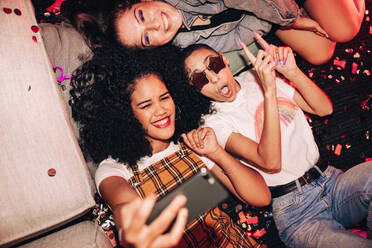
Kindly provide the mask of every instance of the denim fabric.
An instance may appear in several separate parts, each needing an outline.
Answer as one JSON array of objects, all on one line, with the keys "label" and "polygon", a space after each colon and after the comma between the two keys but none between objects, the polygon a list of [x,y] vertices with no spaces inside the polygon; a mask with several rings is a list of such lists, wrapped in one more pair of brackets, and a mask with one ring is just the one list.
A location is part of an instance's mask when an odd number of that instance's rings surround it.
[{"label": "denim fabric", "polygon": [[229,8],[248,11],[238,21],[226,22],[214,27],[211,27],[200,30],[196,30],[183,32],[179,32],[173,40],[173,44],[184,48],[192,44],[206,44],[218,51],[227,52],[242,48],[236,41],[239,39],[246,44],[251,44],[254,40],[253,30],[261,35],[267,34],[271,29],[273,23],[283,26],[288,26],[294,23],[298,17],[299,11],[297,4],[292,0],[256,0],[252,1],[230,0],[163,0],[176,8],[181,12],[185,28],[189,29],[196,18],[206,19],[218,14]]},{"label": "denim fabric", "polygon": [[372,230],[372,205],[371,201],[372,191],[372,162],[367,162],[355,166],[344,173],[340,170],[330,166],[327,169],[319,178],[312,183],[301,188],[301,192],[297,190],[280,197],[274,198],[272,203],[274,219],[279,231],[280,237],[285,244],[290,247],[319,247],[324,248],[331,247],[340,248],[361,247],[372,248],[372,241],[346,231],[345,227],[355,224],[367,217],[368,227]]}]

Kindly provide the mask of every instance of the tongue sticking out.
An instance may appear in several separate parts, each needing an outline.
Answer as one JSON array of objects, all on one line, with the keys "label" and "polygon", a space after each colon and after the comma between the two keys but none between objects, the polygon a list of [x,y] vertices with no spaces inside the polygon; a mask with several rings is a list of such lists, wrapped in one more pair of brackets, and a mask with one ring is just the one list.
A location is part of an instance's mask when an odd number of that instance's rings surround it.
[{"label": "tongue sticking out", "polygon": [[229,92],[229,88],[226,86],[225,86],[221,89],[221,93],[224,95],[227,95]]}]

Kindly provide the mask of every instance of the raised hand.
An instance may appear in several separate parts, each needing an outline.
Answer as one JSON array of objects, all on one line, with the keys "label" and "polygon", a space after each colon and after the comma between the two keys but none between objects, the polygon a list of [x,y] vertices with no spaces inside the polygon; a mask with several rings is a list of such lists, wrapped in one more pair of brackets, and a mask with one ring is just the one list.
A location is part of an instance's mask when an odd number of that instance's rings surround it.
[{"label": "raised hand", "polygon": [[272,45],[268,44],[260,35],[256,34],[255,33],[255,38],[262,48],[273,56],[276,64],[275,70],[282,74],[284,76],[288,78],[288,77],[291,73],[296,72],[298,68],[296,62],[293,51],[290,47],[279,47]]},{"label": "raised hand", "polygon": [[188,146],[194,151],[200,155],[202,155],[208,157],[212,159],[213,155],[221,148],[218,143],[213,129],[208,127],[200,127],[197,129],[195,129],[191,131],[186,134],[182,134],[182,137],[186,145]]},{"label": "raised hand", "polygon": [[[187,209],[183,208],[186,202],[186,196],[180,195],[175,198],[151,224],[147,225],[146,222],[150,214],[155,203],[155,197],[151,196],[144,199],[137,198],[131,202],[117,206],[114,210],[114,215],[115,221],[120,226],[119,231],[119,238],[124,245],[128,245],[129,247],[158,248],[162,248],[175,247],[179,242],[183,234],[187,219]],[[175,217],[177,219],[171,229],[168,233],[163,234],[172,222]]]},{"label": "raised hand", "polygon": [[275,70],[278,66],[277,58],[274,57],[273,47],[267,44],[265,51],[260,49],[256,57],[250,52],[244,43],[240,42],[241,45],[245,53],[248,58],[252,63],[261,81],[264,92],[268,92],[276,89],[276,77]]}]

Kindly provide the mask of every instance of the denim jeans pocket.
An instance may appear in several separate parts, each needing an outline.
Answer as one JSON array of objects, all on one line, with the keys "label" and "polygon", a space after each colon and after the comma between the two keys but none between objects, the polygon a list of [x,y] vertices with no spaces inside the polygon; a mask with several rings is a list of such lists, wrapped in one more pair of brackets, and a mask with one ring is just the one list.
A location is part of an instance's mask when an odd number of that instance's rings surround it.
[{"label": "denim jeans pocket", "polygon": [[297,192],[292,192],[288,194],[278,198],[273,199],[272,205],[273,211],[273,216],[277,226],[279,230],[286,227],[287,226],[295,220],[292,220],[293,215],[293,211],[299,207],[301,202],[303,198],[302,194],[301,194]]}]

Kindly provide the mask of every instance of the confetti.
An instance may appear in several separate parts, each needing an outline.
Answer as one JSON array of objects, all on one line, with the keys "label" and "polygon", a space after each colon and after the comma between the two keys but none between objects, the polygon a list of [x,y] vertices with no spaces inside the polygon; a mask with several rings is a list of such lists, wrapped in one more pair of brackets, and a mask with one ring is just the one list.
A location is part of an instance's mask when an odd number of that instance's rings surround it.
[{"label": "confetti", "polygon": [[9,8],[5,8],[4,6],[3,11],[7,14],[9,14],[13,11]]},{"label": "confetti", "polygon": [[252,235],[253,237],[257,239],[266,234],[266,231],[263,227],[262,229],[255,231]]},{"label": "confetti", "polygon": [[346,64],[346,62],[347,61],[343,60],[334,59],[334,60],[333,64],[337,66],[339,66],[344,69]]},{"label": "confetti", "polygon": [[48,175],[51,177],[54,177],[56,174],[56,170],[54,168],[50,168],[48,171]]},{"label": "confetti", "polygon": [[357,73],[358,65],[357,63],[353,62],[352,65],[352,73],[355,74]]},{"label": "confetti", "polygon": [[335,151],[334,149],[334,155],[335,153],[338,157],[339,156],[341,155],[342,145],[338,144],[337,144]]},{"label": "confetti", "polygon": [[239,216],[241,222],[246,222],[246,217],[243,211],[239,212],[238,216]]},{"label": "confetti", "polygon": [[259,223],[258,222],[258,217],[256,216],[252,217],[251,217],[247,219],[246,218],[246,223],[249,224]]},{"label": "confetti", "polygon": [[15,8],[17,9],[14,9],[14,13],[18,16],[21,16],[22,14],[22,13],[19,9]]},{"label": "confetti", "polygon": [[36,33],[39,31],[39,27],[35,25],[33,25],[32,27],[31,25],[31,30]]}]

